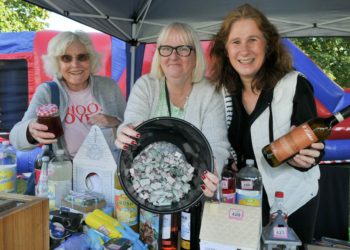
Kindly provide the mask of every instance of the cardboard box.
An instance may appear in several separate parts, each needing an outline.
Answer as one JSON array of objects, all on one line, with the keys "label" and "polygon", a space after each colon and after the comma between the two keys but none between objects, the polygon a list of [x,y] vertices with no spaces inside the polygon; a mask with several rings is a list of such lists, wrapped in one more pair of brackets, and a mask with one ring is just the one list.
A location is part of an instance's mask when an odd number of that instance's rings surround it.
[{"label": "cardboard box", "polygon": [[87,190],[102,193],[106,199],[107,205],[114,206],[114,177],[117,166],[115,159],[115,155],[113,155],[101,130],[98,126],[93,125],[88,135],[73,160],[73,190],[77,192],[83,192]]},{"label": "cardboard box", "polygon": [[261,208],[259,207],[246,206],[224,203],[219,203],[205,202],[200,233],[200,250],[218,250],[249,249],[253,250],[260,248],[261,226]]},{"label": "cardboard box", "polygon": [[0,200],[16,201],[17,205],[16,207],[10,208],[0,212],[0,250],[45,250],[49,249],[49,199],[17,194],[5,193],[0,193]]}]

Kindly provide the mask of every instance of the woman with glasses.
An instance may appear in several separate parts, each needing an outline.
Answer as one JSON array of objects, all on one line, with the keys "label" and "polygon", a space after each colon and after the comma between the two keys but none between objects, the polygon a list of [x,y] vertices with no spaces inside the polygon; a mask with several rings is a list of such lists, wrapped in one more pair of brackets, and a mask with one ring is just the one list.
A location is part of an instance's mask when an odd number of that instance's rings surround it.
[{"label": "woman with glasses", "polygon": [[124,97],[116,83],[111,78],[93,75],[98,72],[101,65],[101,60],[100,56],[95,49],[88,34],[81,32],[63,32],[58,34],[49,42],[48,47],[47,54],[43,56],[45,69],[47,74],[53,77],[53,81],[57,84],[59,93],[59,114],[63,125],[64,135],[57,139],[53,139],[55,134],[47,132],[47,126],[37,123],[36,109],[41,105],[51,103],[51,91],[50,86],[46,83],[42,84],[38,87],[22,120],[13,127],[10,134],[11,143],[19,150],[24,150],[33,148],[38,144],[52,144],[56,147],[63,148],[70,157],[74,157],[89,131],[92,125],[99,125],[112,147],[114,142],[112,129],[117,127],[121,122],[126,105]]},{"label": "woman with glasses", "polygon": [[[216,169],[219,175],[228,156],[228,152],[229,144],[227,138],[227,131],[225,123],[224,110],[224,103],[222,98],[213,85],[208,82],[204,76],[206,65],[204,56],[198,36],[195,32],[189,25],[181,23],[173,23],[163,28],[157,40],[157,50],[153,57],[151,73],[143,76],[136,82],[129,97],[123,123],[118,129],[116,144],[118,148],[126,150],[129,146],[136,143],[136,139],[142,136],[134,130],[135,125],[154,117],[169,116],[183,119],[191,123],[204,133],[210,144],[214,154],[216,162]],[[212,196],[216,190],[216,186],[209,181],[214,177],[210,172],[202,176],[203,181],[202,190],[206,196]]]}]

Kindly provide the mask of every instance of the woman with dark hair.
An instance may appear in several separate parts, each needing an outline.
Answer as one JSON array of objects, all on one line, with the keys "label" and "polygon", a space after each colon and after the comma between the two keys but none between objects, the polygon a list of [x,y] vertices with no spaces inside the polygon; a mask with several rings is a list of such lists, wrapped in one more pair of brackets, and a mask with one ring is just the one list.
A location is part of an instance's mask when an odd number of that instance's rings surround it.
[{"label": "woman with dark hair", "polygon": [[289,214],[288,223],[296,232],[304,244],[312,241],[319,201],[318,182],[320,175],[318,164],[321,153],[324,147],[324,143],[315,143],[309,148],[301,150],[293,157],[277,168],[271,168],[262,155],[261,148],[288,132],[296,126],[317,115],[312,86],[304,76],[293,70],[291,57],[283,44],[276,28],[260,11],[247,4],[245,4],[232,11],[224,20],[220,30],[214,39],[211,49],[211,79],[224,94],[227,112],[226,116],[229,125],[228,134],[231,145],[237,154],[236,168],[241,169],[244,165],[246,159],[255,159],[255,164],[261,173],[264,188],[262,205],[263,215],[263,227],[269,222],[269,211],[274,199],[275,191],[284,191],[285,205]]}]

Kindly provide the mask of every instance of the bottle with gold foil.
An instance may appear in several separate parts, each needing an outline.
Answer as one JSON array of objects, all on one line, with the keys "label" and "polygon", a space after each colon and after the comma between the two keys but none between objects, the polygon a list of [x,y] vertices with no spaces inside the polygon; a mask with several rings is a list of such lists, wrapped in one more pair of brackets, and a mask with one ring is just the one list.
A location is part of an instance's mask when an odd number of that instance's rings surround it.
[{"label": "bottle with gold foil", "polygon": [[138,232],[138,223],[137,210],[137,206],[129,199],[125,193],[122,188],[117,174],[115,174],[115,217],[119,220],[117,221],[122,222],[128,224],[134,231]]}]

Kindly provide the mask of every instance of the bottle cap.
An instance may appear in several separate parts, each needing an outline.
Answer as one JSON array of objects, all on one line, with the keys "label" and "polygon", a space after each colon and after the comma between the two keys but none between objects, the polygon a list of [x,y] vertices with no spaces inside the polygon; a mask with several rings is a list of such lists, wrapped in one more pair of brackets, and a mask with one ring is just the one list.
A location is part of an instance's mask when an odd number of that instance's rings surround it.
[{"label": "bottle cap", "polygon": [[280,198],[284,198],[284,193],[280,191],[276,191],[275,193],[275,197]]},{"label": "bottle cap", "polygon": [[51,159],[47,156],[43,156],[42,159],[42,161],[47,161],[47,162]]},{"label": "bottle cap", "polygon": [[254,166],[254,160],[252,159],[246,159],[246,165],[250,166]]},{"label": "bottle cap", "polygon": [[39,106],[36,110],[37,116],[44,117],[52,116],[53,115],[58,112],[58,108],[56,104],[46,104]]},{"label": "bottle cap", "polygon": [[60,149],[56,150],[56,155],[64,155],[64,150],[63,149]]}]

